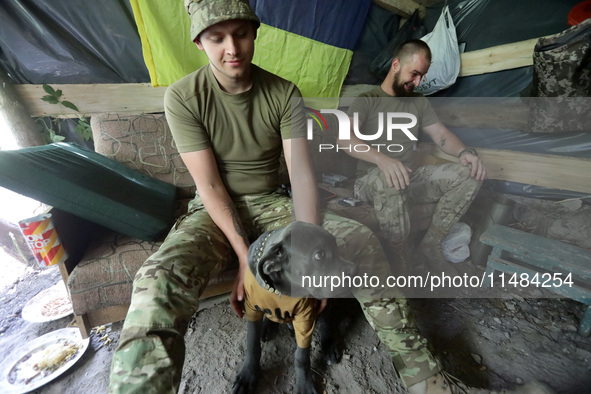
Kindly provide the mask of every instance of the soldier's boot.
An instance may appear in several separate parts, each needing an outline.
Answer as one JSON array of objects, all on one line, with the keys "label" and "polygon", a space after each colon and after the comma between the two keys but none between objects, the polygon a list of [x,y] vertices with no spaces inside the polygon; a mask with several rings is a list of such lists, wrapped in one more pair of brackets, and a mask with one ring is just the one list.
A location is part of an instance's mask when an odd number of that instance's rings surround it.
[{"label": "soldier's boot", "polygon": [[555,394],[555,391],[546,385],[540,382],[534,381],[519,387],[513,390],[492,390],[480,389],[467,386],[456,378],[444,372],[441,372],[433,376],[408,388],[409,394]]},{"label": "soldier's boot", "polygon": [[423,259],[428,270],[434,273],[439,273],[443,272],[447,275],[452,276],[459,276],[460,274],[458,270],[453,263],[449,262],[444,255],[442,249],[442,243],[448,233],[444,230],[435,226],[431,225],[417,248],[418,255]]}]

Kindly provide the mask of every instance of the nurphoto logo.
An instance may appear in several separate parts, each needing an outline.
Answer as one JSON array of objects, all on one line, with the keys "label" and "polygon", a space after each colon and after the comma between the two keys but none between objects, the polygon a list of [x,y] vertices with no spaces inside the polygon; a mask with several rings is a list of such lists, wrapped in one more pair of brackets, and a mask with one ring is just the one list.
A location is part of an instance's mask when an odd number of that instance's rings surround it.
[{"label": "nurphoto logo", "polygon": [[319,112],[310,108],[305,107],[304,111],[308,117],[307,122],[307,136],[308,140],[313,140],[313,133],[314,121],[318,125],[321,131],[329,131],[327,123],[322,114],[331,114],[336,116],[338,124],[338,144],[319,144],[319,152],[330,150],[356,152],[368,152],[372,147],[379,151],[400,152],[403,150],[403,146],[399,144],[379,143],[349,143],[348,146],[345,142],[351,140],[351,130],[357,139],[366,142],[376,141],[383,138],[384,132],[387,142],[392,141],[393,132],[402,132],[412,141],[418,141],[409,129],[417,125],[417,117],[411,113],[399,112],[378,112],[378,129],[372,134],[363,134],[359,129],[359,116],[357,112],[353,113],[352,123],[348,114],[340,110],[334,109],[320,109]]}]

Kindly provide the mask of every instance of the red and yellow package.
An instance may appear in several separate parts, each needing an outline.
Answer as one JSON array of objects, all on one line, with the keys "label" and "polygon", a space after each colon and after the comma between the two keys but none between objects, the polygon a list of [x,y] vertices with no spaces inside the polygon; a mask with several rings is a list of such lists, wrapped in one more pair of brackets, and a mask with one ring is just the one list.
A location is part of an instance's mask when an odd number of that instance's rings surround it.
[{"label": "red and yellow package", "polygon": [[29,246],[36,258],[40,266],[44,267],[54,265],[59,263],[65,261],[68,257],[64,247],[60,241],[51,219],[51,214],[43,214],[38,216],[20,221],[19,225],[24,236]]}]

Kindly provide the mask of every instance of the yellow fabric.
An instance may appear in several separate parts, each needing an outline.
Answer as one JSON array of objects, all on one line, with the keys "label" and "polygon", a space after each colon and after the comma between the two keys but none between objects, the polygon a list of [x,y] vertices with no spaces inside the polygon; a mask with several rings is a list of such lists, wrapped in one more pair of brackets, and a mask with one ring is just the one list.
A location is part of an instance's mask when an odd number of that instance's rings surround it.
[{"label": "yellow fabric", "polygon": [[301,348],[307,348],[310,346],[316,318],[316,310],[317,300],[313,298],[296,298],[285,295],[280,296],[270,292],[259,285],[251,271],[247,268],[244,282],[245,294],[245,311],[244,316],[247,321],[256,321],[260,320],[265,316],[270,320],[279,323],[292,323],[295,331],[297,344]]},{"label": "yellow fabric", "polygon": [[[325,109],[328,101],[336,109],[341,88],[349,67],[353,53],[352,51],[322,43],[296,34],[266,25],[261,25],[255,43],[255,51],[253,62],[266,69],[296,84],[299,88],[307,106],[320,108],[319,102]],[[322,97],[322,100],[313,100],[318,97]],[[329,100],[325,98],[335,98],[335,100]]]}]

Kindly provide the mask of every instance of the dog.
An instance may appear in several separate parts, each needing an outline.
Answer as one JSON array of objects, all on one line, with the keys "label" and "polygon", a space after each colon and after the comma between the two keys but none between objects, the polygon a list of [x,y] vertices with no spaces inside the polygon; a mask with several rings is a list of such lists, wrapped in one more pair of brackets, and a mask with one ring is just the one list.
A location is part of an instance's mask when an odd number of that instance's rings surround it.
[{"label": "dog", "polygon": [[[334,275],[354,275],[357,271],[357,266],[339,255],[335,237],[319,226],[303,222],[296,221],[283,228],[262,234],[250,247],[248,253],[248,269],[245,275],[245,317],[248,321],[247,344],[247,352],[243,366],[236,378],[232,388],[233,394],[255,393],[260,370],[261,342],[263,317],[279,323],[292,323],[296,334],[297,349],[295,353],[295,384],[297,393],[307,394],[317,393],[310,369],[310,343],[316,320],[318,299],[345,296],[351,289],[343,287],[336,289],[318,286],[303,281],[303,277],[324,277]],[[340,360],[340,353],[331,335],[334,331],[325,312],[319,316],[319,325],[322,349],[329,364]]]}]

